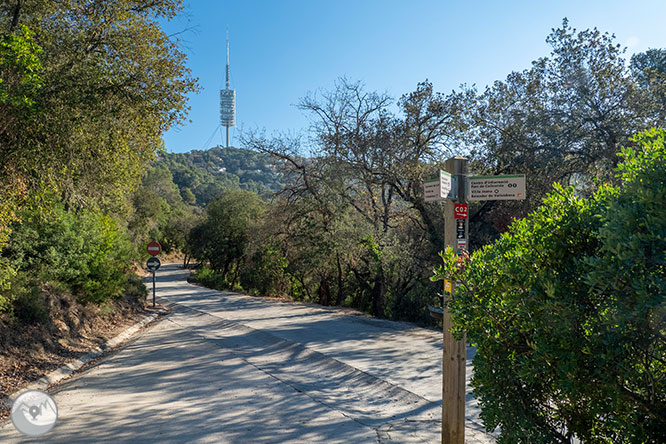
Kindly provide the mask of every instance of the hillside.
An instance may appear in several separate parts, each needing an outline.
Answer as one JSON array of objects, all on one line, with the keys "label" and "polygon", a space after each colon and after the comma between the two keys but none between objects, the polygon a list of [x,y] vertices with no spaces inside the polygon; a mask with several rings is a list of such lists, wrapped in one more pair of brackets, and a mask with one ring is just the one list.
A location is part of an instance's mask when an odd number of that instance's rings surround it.
[{"label": "hillside", "polygon": [[170,153],[159,157],[154,166],[164,166],[170,171],[173,177],[173,181],[178,187],[185,201],[189,203],[204,206],[213,198],[229,188],[239,188],[253,191],[262,194],[267,194],[278,190],[281,183],[281,176],[276,167],[274,160],[267,155],[240,148],[213,147],[207,150],[195,150],[185,153]]}]

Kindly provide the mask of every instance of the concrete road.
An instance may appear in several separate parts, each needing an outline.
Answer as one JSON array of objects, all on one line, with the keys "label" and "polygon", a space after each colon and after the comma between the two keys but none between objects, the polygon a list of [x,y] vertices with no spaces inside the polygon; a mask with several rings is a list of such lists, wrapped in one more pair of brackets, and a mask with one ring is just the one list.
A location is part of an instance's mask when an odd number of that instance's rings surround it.
[{"label": "concrete road", "polygon": [[[54,429],[39,439],[22,438],[7,421],[0,428],[0,442],[97,443],[397,443],[440,443],[442,334],[403,323],[372,319],[318,306],[282,303],[187,285],[186,272],[171,264],[158,270],[157,297],[174,304],[173,313],[97,365],[51,391],[59,407],[59,420]],[[474,398],[468,393],[466,443],[493,443],[494,437],[483,432]],[[468,379],[471,372],[471,349],[468,354]]]}]

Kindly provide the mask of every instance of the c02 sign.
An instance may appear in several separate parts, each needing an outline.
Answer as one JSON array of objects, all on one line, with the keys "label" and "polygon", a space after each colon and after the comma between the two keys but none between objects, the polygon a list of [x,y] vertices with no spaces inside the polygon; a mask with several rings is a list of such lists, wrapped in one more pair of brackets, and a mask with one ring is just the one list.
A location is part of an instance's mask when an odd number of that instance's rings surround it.
[{"label": "c02 sign", "polygon": [[463,203],[456,203],[454,206],[454,215],[455,219],[466,219],[468,216],[468,205]]}]

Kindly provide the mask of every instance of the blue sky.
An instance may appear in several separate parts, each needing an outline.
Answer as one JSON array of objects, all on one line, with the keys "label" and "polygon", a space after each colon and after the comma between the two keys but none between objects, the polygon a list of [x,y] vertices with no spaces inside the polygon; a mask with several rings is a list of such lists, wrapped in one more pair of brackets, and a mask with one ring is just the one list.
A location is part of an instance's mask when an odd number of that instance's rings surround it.
[{"label": "blue sky", "polygon": [[232,140],[242,131],[263,130],[268,134],[298,133],[307,129],[309,120],[295,105],[309,92],[333,88],[335,80],[342,76],[363,82],[368,90],[387,92],[395,98],[414,90],[418,82],[429,79],[437,91],[448,93],[462,83],[475,84],[480,89],[512,72],[529,68],[532,61],[550,53],[545,37],[567,17],[571,26],[579,30],[595,27],[616,35],[616,42],[628,47],[627,54],[666,47],[666,30],[662,24],[666,15],[666,1],[538,1],[530,1],[338,0],[334,1],[304,0],[185,0],[185,9],[182,15],[164,27],[171,33],[191,29],[181,34],[183,51],[188,55],[188,66],[199,80],[201,91],[190,96],[190,121],[169,130],[164,137],[167,152],[182,152],[224,144],[224,131],[219,131],[211,138],[219,123],[219,89],[224,87],[225,59],[225,30],[228,25],[231,39],[231,85],[237,93],[236,128],[232,128]]}]

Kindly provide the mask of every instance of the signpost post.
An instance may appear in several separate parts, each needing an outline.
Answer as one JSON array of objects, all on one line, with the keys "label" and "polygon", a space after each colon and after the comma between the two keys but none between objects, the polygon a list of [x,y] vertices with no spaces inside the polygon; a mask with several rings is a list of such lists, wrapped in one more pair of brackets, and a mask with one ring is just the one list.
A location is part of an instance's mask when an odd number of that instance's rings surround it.
[{"label": "signpost post", "polygon": [[[468,220],[468,201],[493,200],[525,200],[525,175],[487,176],[476,176],[468,177],[468,159],[457,156],[446,161],[445,168],[448,172],[441,170],[438,179],[424,181],[424,193],[425,201],[445,201],[445,245],[454,249],[460,255],[467,251],[469,227]],[[445,308],[446,302],[455,295],[455,283],[445,279],[442,312],[443,334],[443,373],[442,396],[442,444],[464,444],[466,385],[466,336],[458,342],[451,333],[451,316]]]},{"label": "signpost post", "polygon": [[159,243],[154,241],[147,244],[147,251],[151,256],[146,263],[146,268],[152,272],[153,296],[153,309],[155,306],[155,271],[159,269],[161,265],[161,260],[155,256],[161,251],[161,247]]},{"label": "signpost post", "polygon": [[[442,392],[442,443],[451,444],[464,444],[465,420],[466,354],[466,338],[457,341],[450,332],[452,326],[450,313],[443,306],[443,369]],[[444,238],[446,246],[452,248],[460,254],[467,249],[468,228],[467,219],[467,200],[465,183],[467,174],[467,158],[455,157],[446,161],[445,168],[452,173],[456,186],[453,190],[452,197],[445,201],[445,234]],[[445,302],[455,295],[456,282],[445,282],[444,296]]]}]

